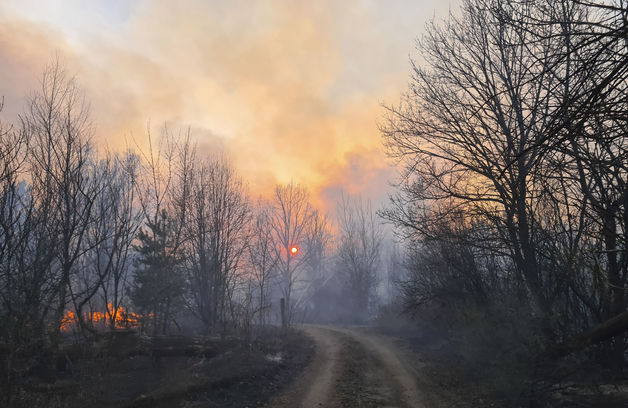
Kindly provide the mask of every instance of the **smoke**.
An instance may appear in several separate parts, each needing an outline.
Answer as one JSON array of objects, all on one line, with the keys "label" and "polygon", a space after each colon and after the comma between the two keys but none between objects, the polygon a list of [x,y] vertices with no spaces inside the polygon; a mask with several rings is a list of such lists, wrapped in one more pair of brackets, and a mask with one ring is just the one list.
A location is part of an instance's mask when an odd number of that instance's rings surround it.
[{"label": "smoke", "polygon": [[24,94],[37,86],[42,67],[58,54],[70,74],[75,74],[90,101],[98,144],[119,150],[136,141],[143,142],[148,122],[155,128],[167,122],[171,128],[191,126],[209,153],[217,146],[228,154],[255,194],[267,195],[275,184],[294,180],[311,188],[318,206],[329,209],[335,202],[334,193],[339,187],[379,200],[392,174],[381,148],[377,124],[383,101],[394,102],[405,85],[408,71],[408,54],[427,17],[438,2],[405,2],[389,7],[373,1],[317,2],[272,0],[267,2],[185,0],[175,3],[168,1],[103,1],[89,2],[52,0],[43,2],[28,1],[0,6],[0,73],[4,79],[0,91],[6,100],[5,116],[15,116],[22,108]]}]

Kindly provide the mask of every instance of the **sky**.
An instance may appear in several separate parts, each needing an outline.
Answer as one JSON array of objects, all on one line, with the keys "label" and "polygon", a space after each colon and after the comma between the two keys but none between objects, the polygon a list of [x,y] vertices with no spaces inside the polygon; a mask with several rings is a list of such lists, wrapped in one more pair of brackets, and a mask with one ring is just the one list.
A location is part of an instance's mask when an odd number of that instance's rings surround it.
[{"label": "sky", "polygon": [[457,0],[323,0],[319,1],[283,0],[251,1],[185,0],[171,1],[125,0],[0,0],[0,96],[4,96],[5,106],[0,119],[13,117],[23,109],[26,96],[36,88],[45,65],[57,57],[85,91],[95,128],[94,138],[98,145],[117,151],[146,139],[147,128],[157,135],[166,123],[173,130],[190,128],[203,154],[226,153],[254,195],[268,196],[276,184],[294,181],[309,188],[315,205],[325,209],[333,206],[341,190],[369,198],[378,206],[384,205],[397,172],[384,154],[378,125],[384,117],[383,105],[395,104],[407,86],[415,41],[421,36],[429,19],[444,19]]}]

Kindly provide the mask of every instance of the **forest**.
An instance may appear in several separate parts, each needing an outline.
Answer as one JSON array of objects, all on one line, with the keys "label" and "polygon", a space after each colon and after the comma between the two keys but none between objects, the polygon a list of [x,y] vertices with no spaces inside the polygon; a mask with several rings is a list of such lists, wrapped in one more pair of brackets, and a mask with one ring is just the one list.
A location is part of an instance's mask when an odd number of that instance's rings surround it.
[{"label": "forest", "polygon": [[398,105],[389,106],[382,132],[387,150],[403,167],[399,191],[382,215],[395,224],[408,248],[408,277],[402,284],[404,307],[452,340],[471,371],[468,375],[487,375],[506,399],[515,400],[522,396],[533,402],[570,376],[597,373],[603,377],[624,378],[628,316],[626,303],[628,207],[627,165],[628,3],[584,1],[488,1],[465,0],[460,15],[452,15],[446,24],[433,24],[417,44],[420,59],[413,61],[410,86]]},{"label": "forest", "polygon": [[[147,133],[148,148],[111,153],[98,151],[93,143],[88,104],[79,86],[57,61],[44,69],[40,87],[28,100],[28,106],[17,124],[4,124],[1,141],[2,177],[0,254],[1,338],[6,358],[7,401],[11,403],[13,386],[33,373],[54,377],[63,359],[62,342],[91,342],[108,333],[131,331],[151,336],[198,332],[248,338],[271,323],[285,328],[306,319],[317,321],[365,322],[373,309],[378,265],[383,239],[382,229],[369,202],[347,195],[338,203],[339,219],[333,237],[329,218],[311,206],[307,189],[293,182],[277,186],[270,199],[252,199],[244,182],[223,154],[201,156],[188,129],[174,133],[165,125],[156,139]],[[336,274],[325,273],[332,262]]]},{"label": "forest", "polygon": [[[136,339],[125,357],[139,355],[146,360],[194,355],[199,358],[229,355],[233,342],[248,356],[258,346],[272,363],[275,354],[292,355],[289,375],[273,367],[272,382],[290,384],[290,378],[320,356],[320,325],[335,327],[338,347],[368,356],[377,352],[341,327],[367,326],[381,334],[404,339],[441,382],[420,383],[427,388],[445,388],[465,401],[442,400],[433,406],[626,406],[626,354],[628,326],[628,3],[624,0],[465,0],[443,21],[433,20],[411,54],[409,84],[396,103],[385,103],[379,125],[383,148],[398,173],[388,205],[376,209],[369,198],[343,193],[332,211],[316,207],[307,186],[296,181],[278,185],[264,197],[255,197],[225,151],[205,151],[191,128],[147,125],[146,135],[131,140],[125,150],[113,151],[96,142],[90,104],[79,82],[58,57],[46,66],[17,120],[0,120],[0,389],[5,406],[81,406],[85,400],[45,399],[41,388],[80,373],[78,361],[99,362],[112,371],[108,358],[123,348],[120,342]],[[354,402],[364,397],[346,383],[335,390],[340,406],[380,406]],[[414,395],[391,392],[402,406],[419,406]],[[103,406],[142,406],[141,396],[129,405],[116,400]],[[361,372],[339,353],[345,371]],[[193,384],[183,394],[199,393],[203,385]],[[610,384],[617,392],[603,391]]]}]

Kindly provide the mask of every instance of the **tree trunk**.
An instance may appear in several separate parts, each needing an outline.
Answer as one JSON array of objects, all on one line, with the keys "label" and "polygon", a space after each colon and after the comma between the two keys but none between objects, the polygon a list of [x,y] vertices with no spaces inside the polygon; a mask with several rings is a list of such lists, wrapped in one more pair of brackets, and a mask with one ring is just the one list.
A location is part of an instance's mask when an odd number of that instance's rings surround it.
[{"label": "tree trunk", "polygon": [[[552,360],[560,359],[561,358],[590,346],[623,334],[628,330],[628,310],[600,324],[589,330],[568,339],[562,343],[552,348],[546,352],[546,357]],[[623,356],[619,363],[623,363]]]},{"label": "tree trunk", "polygon": [[284,298],[281,298],[280,300],[281,318],[282,328],[286,329],[288,325],[286,313],[286,303]]}]

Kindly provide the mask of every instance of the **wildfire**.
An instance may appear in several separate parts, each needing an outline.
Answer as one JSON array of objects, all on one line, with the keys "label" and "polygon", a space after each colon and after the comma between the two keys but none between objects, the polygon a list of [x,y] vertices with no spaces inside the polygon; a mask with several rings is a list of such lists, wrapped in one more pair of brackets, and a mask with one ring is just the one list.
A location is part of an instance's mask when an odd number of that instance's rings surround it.
[{"label": "wildfire", "polygon": [[[83,320],[88,323],[94,326],[98,326],[105,328],[114,317],[115,315],[115,322],[114,327],[117,329],[121,329],[138,327],[140,324],[141,315],[131,312],[126,311],[124,307],[121,306],[115,309],[110,302],[105,313],[99,312],[88,312],[83,315]],[[74,311],[70,310],[66,310],[61,325],[61,330],[68,333],[78,326],[78,317]]]}]

